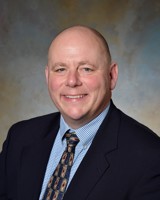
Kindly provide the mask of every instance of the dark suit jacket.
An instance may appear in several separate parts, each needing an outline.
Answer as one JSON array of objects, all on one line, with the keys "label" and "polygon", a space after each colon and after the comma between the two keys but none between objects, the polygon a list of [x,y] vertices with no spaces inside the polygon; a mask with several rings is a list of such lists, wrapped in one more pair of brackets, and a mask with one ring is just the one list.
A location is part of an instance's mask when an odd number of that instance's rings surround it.
[{"label": "dark suit jacket", "polygon": [[[150,200],[160,200],[160,139],[150,130],[124,114],[112,104],[107,116],[100,127],[90,148],[77,171],[65,195],[64,200]],[[60,113],[55,113],[25,121],[15,124],[10,130],[2,152],[0,156],[0,200],[38,200],[40,193],[46,167],[51,149],[55,138],[59,128]]]}]

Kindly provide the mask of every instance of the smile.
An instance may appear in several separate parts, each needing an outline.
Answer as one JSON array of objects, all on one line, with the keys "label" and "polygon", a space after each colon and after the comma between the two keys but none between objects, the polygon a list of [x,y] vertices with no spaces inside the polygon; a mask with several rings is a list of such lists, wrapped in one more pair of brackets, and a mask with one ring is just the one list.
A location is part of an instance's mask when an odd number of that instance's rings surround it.
[{"label": "smile", "polygon": [[84,97],[86,95],[67,95],[64,97],[71,99],[79,99]]}]

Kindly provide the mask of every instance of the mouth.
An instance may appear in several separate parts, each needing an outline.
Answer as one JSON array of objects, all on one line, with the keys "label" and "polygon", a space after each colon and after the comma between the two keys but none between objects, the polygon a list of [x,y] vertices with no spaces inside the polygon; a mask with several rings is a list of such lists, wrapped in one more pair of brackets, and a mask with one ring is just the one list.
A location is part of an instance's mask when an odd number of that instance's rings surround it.
[{"label": "mouth", "polygon": [[84,97],[85,96],[87,95],[65,95],[66,98],[71,99],[80,99]]},{"label": "mouth", "polygon": [[68,95],[63,95],[64,100],[68,102],[79,102],[83,100],[84,100],[87,95],[88,94],[80,94],[74,95],[70,95],[66,94]]}]

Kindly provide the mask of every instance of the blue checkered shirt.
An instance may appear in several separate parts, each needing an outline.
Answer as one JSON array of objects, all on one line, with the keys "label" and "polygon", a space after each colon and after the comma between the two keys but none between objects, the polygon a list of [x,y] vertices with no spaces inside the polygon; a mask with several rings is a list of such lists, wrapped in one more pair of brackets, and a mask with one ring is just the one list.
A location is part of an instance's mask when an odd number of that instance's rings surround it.
[{"label": "blue checkered shirt", "polygon": [[97,132],[99,127],[107,114],[109,109],[109,104],[106,109],[103,112],[90,122],[82,127],[78,128],[79,129],[74,130],[67,125],[62,116],[61,115],[60,124],[60,128],[57,135],[53,146],[51,151],[49,160],[47,166],[44,179],[43,182],[40,196],[39,200],[43,199],[42,198],[50,178],[59,162],[60,159],[66,147],[66,142],[65,138],[63,141],[63,137],[66,131],[69,129],[76,132],[77,135],[80,140],[80,141],[76,147],[73,165],[71,170],[69,179],[68,184],[69,185],[76,171],[84,157],[88,150]]}]

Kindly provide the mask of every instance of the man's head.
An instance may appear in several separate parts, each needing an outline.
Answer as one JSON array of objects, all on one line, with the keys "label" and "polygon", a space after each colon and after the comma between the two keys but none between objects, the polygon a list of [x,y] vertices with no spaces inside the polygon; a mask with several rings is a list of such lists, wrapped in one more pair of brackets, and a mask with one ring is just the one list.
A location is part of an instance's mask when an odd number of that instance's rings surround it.
[{"label": "man's head", "polygon": [[61,113],[67,123],[73,128],[79,128],[93,119],[101,113],[109,103],[111,96],[111,92],[115,87],[118,75],[118,68],[116,64],[111,62],[111,58],[109,50],[107,43],[103,37],[95,30],[87,27],[81,26],[75,26],[64,30],[53,40],[49,49],[48,58],[48,64],[46,67],[46,77],[48,85],[50,95],[54,103],[58,109]]}]

